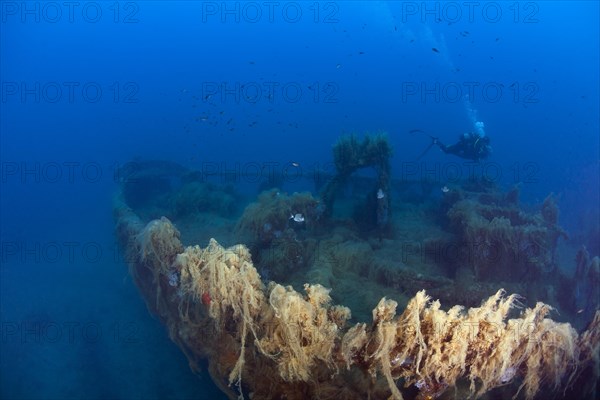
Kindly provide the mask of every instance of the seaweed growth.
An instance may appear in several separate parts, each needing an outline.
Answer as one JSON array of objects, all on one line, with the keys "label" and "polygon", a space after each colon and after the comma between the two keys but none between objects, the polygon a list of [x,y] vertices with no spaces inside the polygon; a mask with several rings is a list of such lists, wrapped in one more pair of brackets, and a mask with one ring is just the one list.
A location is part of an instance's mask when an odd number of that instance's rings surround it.
[{"label": "seaweed growth", "polygon": [[295,193],[289,196],[274,189],[259,195],[258,201],[247,206],[237,225],[237,231],[249,245],[260,268],[261,275],[267,280],[271,279],[284,280],[288,275],[309,265],[317,242],[309,236],[315,233],[322,223],[322,204],[309,193]]},{"label": "seaweed growth", "polygon": [[376,186],[372,192],[366,208],[367,212],[372,212],[372,225],[381,229],[388,227],[390,219],[390,190],[391,168],[389,160],[392,155],[392,149],[386,134],[370,135],[365,135],[361,142],[355,134],[341,137],[333,147],[333,156],[337,174],[325,185],[321,195],[325,203],[327,215],[331,216],[336,195],[346,184],[349,177],[356,171],[363,168],[374,168],[376,173]]},{"label": "seaweed growth", "polygon": [[501,202],[494,202],[490,194],[481,194],[478,199],[463,198],[455,202],[447,213],[451,227],[458,236],[463,252],[462,257],[472,268],[478,280],[497,279],[515,281],[525,279],[532,281],[538,278],[543,274],[555,271],[556,267],[555,254],[558,238],[568,236],[558,225],[558,210],[551,196],[545,200],[540,214],[529,214],[522,211],[511,202],[503,206]]},{"label": "seaweed growth", "polygon": [[208,212],[223,216],[229,217],[233,215],[236,210],[236,197],[232,190],[225,190],[212,183],[195,181],[185,183],[179,191],[168,197],[166,201],[174,216],[178,218],[182,218],[195,213]]},{"label": "seaweed growth", "polygon": [[[131,259],[130,268],[150,308],[156,311],[168,328],[172,340],[180,346],[195,369],[199,358],[208,358],[210,374],[229,397],[274,398],[343,398],[402,399],[410,391],[418,391],[418,398],[435,398],[465,379],[470,383],[465,395],[479,396],[497,387],[507,385],[531,399],[546,386],[553,388],[567,388],[598,361],[597,354],[600,338],[600,311],[590,326],[581,336],[568,324],[555,322],[547,317],[552,308],[541,302],[516,314],[520,306],[516,295],[507,296],[501,290],[477,307],[466,310],[457,305],[444,312],[439,301],[433,301],[422,291],[416,294],[402,313],[396,317],[397,302],[383,298],[373,311],[373,322],[346,327],[351,312],[347,308],[331,304],[329,290],[319,285],[305,285],[306,296],[275,283],[264,286],[245,246],[222,247],[213,239],[205,249],[195,245],[182,249],[177,230],[166,218],[150,222],[146,227],[140,227],[139,222],[122,203],[117,210],[119,237],[130,253],[139,255]],[[140,239],[136,241],[127,240],[132,235]]]},{"label": "seaweed growth", "polygon": [[308,192],[288,194],[273,189],[260,194],[257,201],[247,206],[237,226],[238,232],[252,235],[250,239],[263,245],[268,245],[273,241],[280,238],[289,230],[305,229],[310,231],[316,229],[320,223],[323,209],[319,201]]},{"label": "seaweed growth", "polygon": [[115,172],[115,177],[121,183],[123,200],[130,206],[135,208],[137,213],[146,219],[152,219],[167,215],[175,220],[181,220],[202,213],[210,213],[225,217],[232,217],[236,210],[236,202],[240,199],[231,185],[218,185],[207,181],[206,173],[190,170],[174,162],[154,160],[130,162],[125,164]]}]

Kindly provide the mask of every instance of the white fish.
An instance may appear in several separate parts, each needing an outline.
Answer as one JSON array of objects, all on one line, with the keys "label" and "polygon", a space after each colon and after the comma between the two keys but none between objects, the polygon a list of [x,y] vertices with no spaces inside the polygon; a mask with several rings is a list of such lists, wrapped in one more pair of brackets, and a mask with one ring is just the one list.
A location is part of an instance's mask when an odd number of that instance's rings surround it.
[{"label": "white fish", "polygon": [[385,196],[384,192],[381,190],[383,189],[379,189],[377,193],[377,199],[383,199]]},{"label": "white fish", "polygon": [[443,186],[441,189],[442,192],[444,193],[448,193],[450,190],[447,186]]},{"label": "white fish", "polygon": [[301,213],[297,213],[297,214],[294,215],[293,213],[290,217],[290,219],[291,219],[298,223],[304,222],[305,221],[304,217]]}]

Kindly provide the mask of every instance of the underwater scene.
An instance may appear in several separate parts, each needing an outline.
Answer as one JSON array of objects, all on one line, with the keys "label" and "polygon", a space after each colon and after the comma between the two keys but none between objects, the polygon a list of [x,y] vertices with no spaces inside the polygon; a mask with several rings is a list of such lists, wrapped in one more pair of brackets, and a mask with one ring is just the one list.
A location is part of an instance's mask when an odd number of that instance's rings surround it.
[{"label": "underwater scene", "polygon": [[309,1],[2,1],[0,5],[0,399],[391,399],[399,400],[502,399],[600,399],[600,3],[593,1]]}]

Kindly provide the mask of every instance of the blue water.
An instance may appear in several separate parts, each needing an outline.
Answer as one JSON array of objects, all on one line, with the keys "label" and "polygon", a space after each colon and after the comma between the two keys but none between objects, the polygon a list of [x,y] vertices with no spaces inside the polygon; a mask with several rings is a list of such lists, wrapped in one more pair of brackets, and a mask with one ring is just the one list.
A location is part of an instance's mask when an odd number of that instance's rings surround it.
[{"label": "blue water", "polygon": [[[195,376],[159,322],[149,316],[114,242],[111,200],[118,187],[114,175],[118,166],[133,159],[166,159],[203,171],[253,173],[255,165],[268,166],[285,175],[294,162],[306,173],[315,168],[332,170],[331,147],[342,133],[387,132],[394,148],[393,175],[395,179],[435,179],[442,188],[457,176],[484,175],[506,188],[520,182],[524,204],[539,204],[550,191],[558,196],[562,226],[574,236],[583,238],[599,224],[599,2],[480,2],[470,10],[464,3],[380,2],[279,2],[271,9],[262,2],[18,2],[0,2],[1,146],[0,226],[1,230],[0,311],[1,323],[0,398],[28,399],[105,398],[219,398],[205,371]],[[433,149],[414,162],[430,141],[425,135],[408,133],[418,128],[451,143],[463,132],[474,131],[481,121],[494,149],[484,168]]]}]

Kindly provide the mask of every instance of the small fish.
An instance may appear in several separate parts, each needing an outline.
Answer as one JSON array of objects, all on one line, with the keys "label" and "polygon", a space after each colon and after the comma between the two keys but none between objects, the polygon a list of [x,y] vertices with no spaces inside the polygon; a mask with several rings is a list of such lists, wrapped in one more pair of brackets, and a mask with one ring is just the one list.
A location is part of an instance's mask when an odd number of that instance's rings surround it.
[{"label": "small fish", "polygon": [[384,192],[381,190],[383,189],[379,189],[377,193],[377,199],[383,199],[385,196]]},{"label": "small fish", "polygon": [[448,193],[450,190],[447,186],[443,186],[441,189],[442,192],[444,193]]},{"label": "small fish", "polygon": [[583,313],[584,309],[581,309],[576,312],[578,314],[579,314]]},{"label": "small fish", "polygon": [[341,64],[337,64],[336,66],[336,70],[337,69],[341,68]]},{"label": "small fish", "polygon": [[401,367],[405,367],[409,366],[413,364],[413,359],[409,357],[405,358],[401,358],[401,357],[402,356],[398,355],[392,359],[391,362],[392,366],[397,367],[395,366]]},{"label": "small fish", "polygon": [[301,223],[305,221],[305,220],[304,216],[300,213],[295,213],[297,214],[292,214],[290,217],[290,219],[298,223]]},{"label": "small fish", "polygon": [[433,52],[438,53],[439,53],[439,50],[437,48],[433,47],[432,50]]},{"label": "small fish", "polygon": [[294,167],[298,167],[301,165],[297,162],[293,162],[290,164]]}]

